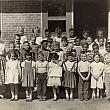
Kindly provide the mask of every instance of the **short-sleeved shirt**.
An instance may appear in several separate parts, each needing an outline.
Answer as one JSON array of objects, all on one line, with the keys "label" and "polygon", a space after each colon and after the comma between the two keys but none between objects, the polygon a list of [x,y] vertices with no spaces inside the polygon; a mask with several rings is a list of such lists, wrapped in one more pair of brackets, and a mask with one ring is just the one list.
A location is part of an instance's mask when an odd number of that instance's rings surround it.
[{"label": "short-sleeved shirt", "polygon": [[36,67],[37,73],[46,73],[48,70],[48,62],[46,61],[40,62],[42,61],[36,61]]},{"label": "short-sleeved shirt", "polygon": [[78,64],[78,67],[80,72],[88,72],[90,67],[90,63],[87,61],[85,61],[85,62],[81,60]]}]

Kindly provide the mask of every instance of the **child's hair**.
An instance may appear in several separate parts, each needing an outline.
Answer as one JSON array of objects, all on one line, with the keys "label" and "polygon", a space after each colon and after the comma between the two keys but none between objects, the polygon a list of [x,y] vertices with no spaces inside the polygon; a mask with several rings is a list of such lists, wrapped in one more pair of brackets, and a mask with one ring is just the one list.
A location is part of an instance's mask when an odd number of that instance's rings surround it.
[{"label": "child's hair", "polygon": [[52,38],[48,38],[47,40],[49,43],[53,43],[53,39]]},{"label": "child's hair", "polygon": [[25,52],[25,59],[26,57],[27,56],[31,56],[31,60],[32,58],[32,53],[31,52],[27,52],[26,54]]},{"label": "child's hair", "polygon": [[14,41],[10,41],[9,44],[13,44],[14,46],[15,42]]},{"label": "child's hair", "polygon": [[48,43],[48,41],[47,40],[43,40],[41,43],[41,46],[44,42]]},{"label": "child's hair", "polygon": [[99,45],[97,43],[93,43],[92,48],[96,46],[99,50]]},{"label": "child's hair", "polygon": [[54,52],[53,54],[52,52],[52,57],[51,58],[55,60],[58,60],[59,59],[59,55],[58,54]]},{"label": "child's hair", "polygon": [[30,44],[28,41],[24,41],[23,44],[23,45],[27,43]]},{"label": "child's hair", "polygon": [[34,31],[36,28],[39,34],[40,32],[40,28],[39,27],[35,27],[32,29],[32,33],[34,33]]},{"label": "child's hair", "polygon": [[85,43],[82,43],[82,47],[84,47],[84,45],[87,45],[87,48],[89,48],[89,46],[87,42],[83,42]]},{"label": "child's hair", "polygon": [[74,28],[71,28],[70,27],[69,32],[74,31]]},{"label": "child's hair", "polygon": [[65,37],[64,35],[61,39],[61,43],[63,41],[68,42],[66,35]]},{"label": "child's hair", "polygon": [[[65,55],[68,57],[69,56],[76,57],[76,54],[71,53],[73,52],[69,52]],[[74,50],[74,52],[75,52],[75,51]]]},{"label": "child's hair", "polygon": [[20,39],[20,34],[15,34],[16,37],[17,35]]},{"label": "child's hair", "polygon": [[101,55],[98,53],[97,53],[93,55],[93,59],[97,54],[99,57],[99,59],[101,59]]},{"label": "child's hair", "polygon": [[37,54],[37,56],[40,55],[44,57],[44,53],[41,51],[40,50]]},{"label": "child's hair", "polygon": [[109,44],[110,46],[110,42],[106,42],[105,45],[106,48]]},{"label": "child's hair", "polygon": [[11,51],[10,55],[14,54],[17,59],[18,57],[18,55],[16,51]]},{"label": "child's hair", "polygon": [[45,34],[47,32],[51,33],[49,29],[45,29]]}]

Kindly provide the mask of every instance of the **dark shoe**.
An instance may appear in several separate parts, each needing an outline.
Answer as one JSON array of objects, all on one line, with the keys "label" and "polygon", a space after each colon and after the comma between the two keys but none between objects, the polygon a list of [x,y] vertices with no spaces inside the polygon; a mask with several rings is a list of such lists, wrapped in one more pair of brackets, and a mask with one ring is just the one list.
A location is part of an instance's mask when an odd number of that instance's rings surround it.
[{"label": "dark shoe", "polygon": [[70,98],[70,101],[74,101],[74,99],[72,98]]},{"label": "dark shoe", "polygon": [[18,98],[15,98],[14,101],[18,101]]},{"label": "dark shoe", "polygon": [[88,101],[90,99],[85,99],[85,101]]},{"label": "dark shoe", "polygon": [[43,97],[42,100],[45,101],[47,100],[46,97]]},{"label": "dark shoe", "polygon": [[16,99],[12,98],[11,97],[10,101],[14,101]]},{"label": "dark shoe", "polygon": [[52,101],[57,101],[57,97],[56,97],[52,99],[54,100]]},{"label": "dark shoe", "polygon": [[33,100],[32,99],[28,99],[28,102],[32,102]]},{"label": "dark shoe", "polygon": [[107,101],[110,102],[110,98],[108,98]]},{"label": "dark shoe", "polygon": [[29,99],[27,97],[26,102],[29,102]]},{"label": "dark shoe", "polygon": [[43,98],[40,98],[39,101],[43,101]]},{"label": "dark shoe", "polygon": [[83,101],[85,99],[80,99],[80,101]]}]

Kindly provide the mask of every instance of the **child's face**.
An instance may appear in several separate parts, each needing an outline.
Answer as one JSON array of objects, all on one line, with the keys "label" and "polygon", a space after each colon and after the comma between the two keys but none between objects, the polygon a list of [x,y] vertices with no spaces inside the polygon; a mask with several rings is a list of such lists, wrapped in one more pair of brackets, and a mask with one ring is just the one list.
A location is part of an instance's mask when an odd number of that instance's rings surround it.
[{"label": "child's face", "polygon": [[56,52],[60,50],[60,46],[58,45],[53,45],[54,52],[55,50]]},{"label": "child's face", "polygon": [[85,32],[83,34],[84,38],[87,38],[88,34],[89,33]]},{"label": "child's face", "polygon": [[20,30],[19,29],[18,34],[22,36],[23,34],[24,36],[24,30]]},{"label": "child's face", "polygon": [[26,42],[23,46],[25,50],[29,50],[29,44],[27,43]]},{"label": "child's face", "polygon": [[15,47],[15,48],[19,50],[20,48],[20,44],[16,44]]},{"label": "child's face", "polygon": [[87,51],[88,50],[88,46],[89,45],[85,44],[82,46],[83,50],[83,51]]},{"label": "child's face", "polygon": [[99,52],[99,48],[97,46],[93,46],[93,50],[95,53]]},{"label": "child's face", "polygon": [[110,44],[107,44],[106,46],[106,50],[109,54],[110,52]]},{"label": "child's face", "polygon": [[92,42],[92,38],[91,37],[87,37],[87,43],[90,45]]},{"label": "child's face", "polygon": [[39,61],[43,61],[44,60],[44,56],[40,54],[38,54],[38,59]]},{"label": "child's face", "polygon": [[72,52],[73,46],[74,48],[73,43],[68,43],[67,51],[70,52],[71,50]]},{"label": "child's face", "polygon": [[29,62],[31,60],[31,56],[30,55],[26,55],[26,58]]},{"label": "child's face", "polygon": [[73,37],[74,35],[74,30],[71,30],[69,33],[69,35]]},{"label": "child's face", "polygon": [[75,45],[78,46],[80,46],[80,39],[76,39],[75,41]]},{"label": "child's face", "polygon": [[42,46],[45,50],[47,48],[47,44],[49,43],[45,42],[42,44]]},{"label": "child's face", "polygon": [[87,55],[85,54],[81,54],[81,59],[82,61],[86,61],[87,59]]},{"label": "child's face", "polygon": [[47,38],[51,37],[51,36],[50,32],[46,31],[48,32],[45,32],[45,37]]},{"label": "child's face", "polygon": [[14,60],[16,59],[15,54],[11,54],[11,59]]},{"label": "child's face", "polygon": [[97,35],[99,37],[103,37],[103,31],[102,30],[98,30]]},{"label": "child's face", "polygon": [[110,55],[106,55],[104,58],[104,62],[107,64],[110,64]]},{"label": "child's face", "polygon": [[11,50],[15,49],[15,44],[12,43],[11,42],[9,47],[10,49]]},{"label": "child's face", "polygon": [[16,38],[15,39],[20,41],[20,37],[16,35]]},{"label": "child's face", "polygon": [[95,55],[94,57],[94,61],[97,62],[101,61],[100,60],[100,59],[99,55]]},{"label": "child's face", "polygon": [[36,37],[31,37],[31,42],[33,45],[36,41]]},{"label": "child's face", "polygon": [[100,37],[99,41],[99,45],[102,46],[104,45],[104,39],[101,39]]},{"label": "child's face", "polygon": [[69,56],[67,57],[70,62],[74,61],[73,60],[73,56]]},{"label": "child's face", "polygon": [[68,44],[67,41],[62,41],[62,44],[65,48]]}]

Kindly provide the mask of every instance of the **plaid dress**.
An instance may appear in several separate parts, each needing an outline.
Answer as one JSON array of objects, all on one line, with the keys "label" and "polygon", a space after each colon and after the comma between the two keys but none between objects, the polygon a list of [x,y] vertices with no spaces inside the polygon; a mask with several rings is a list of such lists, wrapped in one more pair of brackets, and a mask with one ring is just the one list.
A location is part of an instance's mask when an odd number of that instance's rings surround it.
[{"label": "plaid dress", "polygon": [[73,63],[71,70],[68,70],[67,66],[69,65],[65,65],[67,64],[65,62],[63,65],[65,69],[64,74],[64,87],[73,88],[75,88],[76,84],[75,70],[76,68],[75,67],[76,63],[74,62],[75,63],[71,62]]}]

